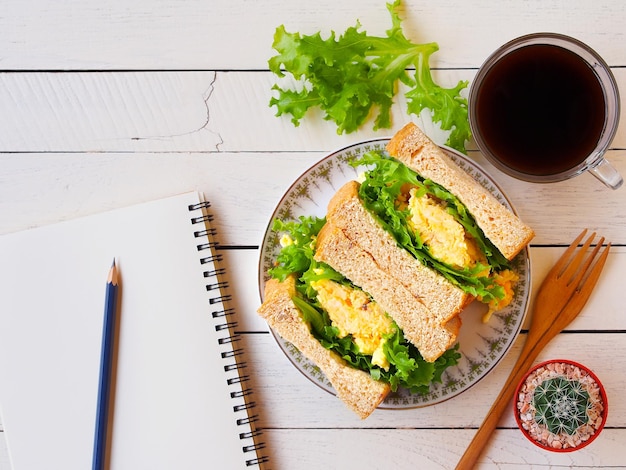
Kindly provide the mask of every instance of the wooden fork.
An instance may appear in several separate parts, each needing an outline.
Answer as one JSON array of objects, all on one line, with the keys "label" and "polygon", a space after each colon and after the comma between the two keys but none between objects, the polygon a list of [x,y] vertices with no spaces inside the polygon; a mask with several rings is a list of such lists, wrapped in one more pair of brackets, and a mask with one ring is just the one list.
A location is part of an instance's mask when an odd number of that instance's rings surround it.
[{"label": "wooden fork", "polygon": [[587,301],[600,275],[608,255],[611,244],[607,244],[598,259],[594,261],[605,240],[602,236],[588,257],[586,254],[595,236],[595,232],[590,235],[580,249],[576,251],[577,246],[587,232],[586,228],[572,243],[550,271],[539,288],[534,304],[534,308],[527,338],[521,353],[501,391],[463,456],[457,465],[457,470],[473,468],[483,449],[497,425],[502,414],[510,405],[516,386],[529,369],[540,352],[552,338],[562,331],[579,313]]}]

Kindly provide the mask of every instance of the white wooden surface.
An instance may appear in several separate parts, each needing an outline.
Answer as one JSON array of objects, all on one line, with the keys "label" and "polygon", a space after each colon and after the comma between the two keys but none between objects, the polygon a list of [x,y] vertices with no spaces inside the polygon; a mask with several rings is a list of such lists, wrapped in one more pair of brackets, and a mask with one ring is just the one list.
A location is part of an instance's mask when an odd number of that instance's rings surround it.
[{"label": "white wooden surface", "polygon": [[[203,190],[213,202],[242,332],[247,349],[273,469],[360,468],[453,468],[504,382],[525,338],[523,334],[495,371],[463,395],[433,407],[403,411],[378,411],[365,421],[358,420],[335,399],[301,376],[280,352],[258,315],[257,248],[274,206],[291,182],[328,151],[359,140],[389,135],[410,119],[399,96],[393,112],[394,129],[375,133],[367,126],[356,134],[337,136],[333,127],[312,115],[297,129],[285,118],[276,118],[268,105],[274,78],[267,68],[274,28],[284,23],[288,31],[340,33],[359,19],[367,32],[381,35],[390,25],[384,0],[307,1],[189,0],[182,1],[68,0],[61,2],[5,0],[0,12],[0,234],[88,214],[193,189]],[[524,440],[510,414],[504,417],[481,461],[481,468],[616,467],[626,465],[626,403],[624,399],[626,359],[626,320],[623,307],[623,280],[626,276],[626,189],[610,192],[589,175],[552,185],[533,185],[511,179],[489,166],[471,144],[469,153],[501,184],[521,215],[538,232],[531,249],[535,287],[566,244],[585,226],[605,234],[614,244],[602,283],[581,316],[542,353],[541,359],[560,356],[578,360],[593,368],[606,384],[611,404],[607,427],[596,443],[573,454],[551,454],[539,450]],[[522,34],[544,30],[570,34],[592,45],[610,64],[622,90],[626,90],[626,54],[624,30],[626,4],[620,0],[439,1],[431,2],[405,0],[402,10],[406,35],[417,42],[438,41],[441,50],[432,57],[436,80],[449,85],[472,77],[486,56],[503,42]],[[626,126],[623,121],[608,158],[626,176]],[[0,470],[11,468],[0,422]],[[446,136],[426,120],[416,120],[440,143]],[[54,423],[46,423],[54,434]]]}]

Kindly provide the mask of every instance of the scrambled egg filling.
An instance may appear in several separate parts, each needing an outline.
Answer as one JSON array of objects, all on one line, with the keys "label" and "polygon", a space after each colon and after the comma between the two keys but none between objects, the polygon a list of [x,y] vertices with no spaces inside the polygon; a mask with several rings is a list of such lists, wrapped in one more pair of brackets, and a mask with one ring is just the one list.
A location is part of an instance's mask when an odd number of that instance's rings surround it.
[{"label": "scrambled egg filling", "polygon": [[280,239],[280,246],[284,248],[285,247],[294,244],[294,240],[287,234],[283,234],[281,238]]},{"label": "scrambled egg filling", "polygon": [[412,188],[409,193],[410,197],[408,203],[410,214],[408,221],[409,227],[421,236],[422,241],[429,249],[432,256],[440,261],[459,268],[471,267],[482,255],[473,240],[467,237],[464,227],[448,213],[442,203],[428,196],[416,197],[416,188]]},{"label": "scrambled egg filling", "polygon": [[[455,220],[453,216],[446,211],[443,203],[426,195],[420,196],[416,195],[417,188],[411,188],[409,192],[409,196],[407,204],[410,214],[408,221],[409,227],[418,234],[434,258],[458,268],[468,268],[474,266],[477,262],[486,263],[485,258],[472,238],[467,235],[463,226]],[[488,311],[483,317],[483,322],[487,322],[493,313],[506,307],[512,301],[514,294],[513,286],[520,277],[512,271],[505,270],[494,273],[485,272],[484,276],[490,277],[494,284],[502,287],[504,291],[504,297],[500,299],[493,299],[488,304]]]},{"label": "scrambled egg filling", "polygon": [[507,269],[494,274],[492,277],[493,282],[503,287],[505,295],[502,299],[493,299],[488,304],[488,311],[483,315],[482,320],[484,323],[488,322],[494,312],[504,308],[511,303],[514,295],[514,291],[513,287],[520,277],[514,272]]},{"label": "scrambled egg filling", "polygon": [[384,342],[383,336],[392,332],[394,328],[390,318],[377,303],[372,301],[370,297],[362,291],[343,285],[331,280],[319,280],[311,283],[312,287],[316,290],[320,304],[328,313],[333,325],[338,328],[340,337],[344,337],[350,334],[361,353],[372,356],[372,363],[386,370],[390,367],[383,350]]}]

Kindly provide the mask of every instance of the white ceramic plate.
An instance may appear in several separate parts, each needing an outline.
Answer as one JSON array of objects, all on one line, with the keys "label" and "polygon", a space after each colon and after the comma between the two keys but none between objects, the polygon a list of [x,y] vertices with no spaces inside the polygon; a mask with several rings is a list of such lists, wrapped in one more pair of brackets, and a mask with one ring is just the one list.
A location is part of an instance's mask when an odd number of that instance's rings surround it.
[{"label": "white ceramic plate", "polygon": [[[448,368],[442,376],[442,383],[432,384],[427,395],[411,394],[406,390],[400,390],[388,396],[380,408],[411,408],[431,405],[457,396],[478,382],[488,374],[507,352],[519,332],[528,307],[530,288],[530,263],[528,253],[525,248],[513,261],[512,265],[520,278],[516,286],[514,299],[508,307],[495,313],[486,325],[480,319],[485,306],[475,301],[461,313],[462,327],[458,340],[461,357],[458,365]],[[279,236],[270,229],[275,218],[283,220],[296,219],[301,215],[323,217],[326,213],[327,204],[336,191],[349,180],[356,179],[363,169],[353,167],[348,163],[371,150],[383,151],[389,139],[377,139],[355,144],[334,152],[319,161],[300,176],[285,193],[270,218],[261,246],[259,264],[259,287],[262,302],[268,271],[280,250]],[[331,393],[335,392],[325,376],[292,345],[274,333],[275,340],[297,369],[316,384]],[[493,194],[500,202],[514,211],[513,207],[497,184],[475,163],[463,155],[451,149],[442,148],[459,166]]]}]

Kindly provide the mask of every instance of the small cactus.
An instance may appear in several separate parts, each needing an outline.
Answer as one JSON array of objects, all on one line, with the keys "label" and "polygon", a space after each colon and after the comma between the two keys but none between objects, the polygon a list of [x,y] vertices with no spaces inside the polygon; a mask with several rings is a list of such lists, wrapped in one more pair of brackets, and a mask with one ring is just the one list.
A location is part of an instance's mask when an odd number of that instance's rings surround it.
[{"label": "small cactus", "polygon": [[538,424],[544,425],[553,433],[558,434],[564,432],[571,435],[581,426],[589,421],[587,411],[590,405],[590,398],[588,393],[580,382],[576,380],[569,380],[563,377],[556,377],[544,381],[535,388],[532,404],[536,411],[535,418]]}]

